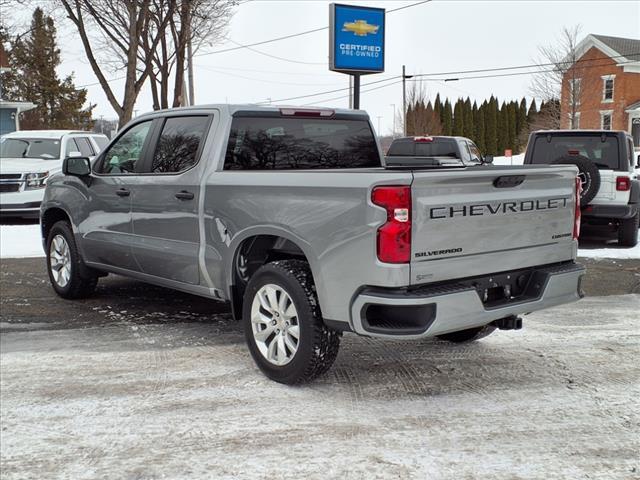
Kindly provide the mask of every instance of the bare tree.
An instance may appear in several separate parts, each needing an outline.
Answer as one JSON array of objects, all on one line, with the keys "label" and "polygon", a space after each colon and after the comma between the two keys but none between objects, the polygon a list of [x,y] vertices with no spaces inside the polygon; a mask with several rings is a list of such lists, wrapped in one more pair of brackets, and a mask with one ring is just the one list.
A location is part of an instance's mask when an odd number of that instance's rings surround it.
[{"label": "bare tree", "polygon": [[[151,28],[151,21],[153,4],[151,0],[58,0],[77,29],[90,65],[111,105],[117,113],[120,127],[131,119],[136,100],[142,87],[152,70],[152,63],[140,57],[143,42],[153,29],[153,37],[148,43],[148,48],[153,51],[164,36],[171,15],[167,15],[165,20]],[[106,70],[124,71],[125,84],[122,100],[118,100],[105,73]],[[167,0],[169,10],[172,15],[176,0]],[[110,63],[108,56],[113,58]]]},{"label": "bare tree", "polygon": [[[174,9],[170,8],[171,0],[152,0],[153,4],[149,33],[147,37],[143,39],[141,60],[151,62],[152,68],[149,78],[153,100],[154,109],[169,108],[169,88],[172,75],[174,81],[172,106],[176,107],[185,103],[183,96],[184,73],[188,48],[192,44],[192,51],[197,52],[216,43],[224,37],[225,31],[232,13],[232,7],[237,4],[237,0],[173,0],[175,4]],[[151,48],[155,33],[163,23],[168,21],[167,34],[161,38],[158,48]]]},{"label": "bare tree", "polygon": [[543,128],[560,128],[562,123],[561,113],[566,110],[569,128],[578,128],[578,115],[580,108],[580,100],[582,92],[585,91],[584,72],[587,66],[579,62],[578,39],[581,28],[580,24],[573,27],[564,27],[557,42],[552,45],[538,47],[539,55],[538,63],[541,71],[533,77],[530,89],[533,96],[542,100],[549,107],[543,117],[539,118],[537,123],[544,122]]}]

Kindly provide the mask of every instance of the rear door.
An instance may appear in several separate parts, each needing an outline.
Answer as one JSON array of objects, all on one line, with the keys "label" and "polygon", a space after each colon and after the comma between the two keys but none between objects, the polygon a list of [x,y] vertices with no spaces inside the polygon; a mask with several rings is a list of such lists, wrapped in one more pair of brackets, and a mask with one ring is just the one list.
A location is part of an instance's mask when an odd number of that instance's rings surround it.
[{"label": "rear door", "polygon": [[210,115],[168,116],[160,121],[153,144],[154,148],[145,163],[143,181],[132,190],[132,208],[133,250],[135,258],[143,273],[189,284],[199,284],[198,258],[200,243],[198,207],[200,199],[201,168],[198,168],[202,148],[212,119]]},{"label": "rear door", "polygon": [[578,170],[572,166],[523,168],[475,167],[454,171],[415,171],[412,187],[412,256],[411,269],[412,283],[422,283],[470,276],[469,272],[479,274],[503,271],[524,266],[539,265],[570,259],[574,248],[573,234],[575,178]]}]

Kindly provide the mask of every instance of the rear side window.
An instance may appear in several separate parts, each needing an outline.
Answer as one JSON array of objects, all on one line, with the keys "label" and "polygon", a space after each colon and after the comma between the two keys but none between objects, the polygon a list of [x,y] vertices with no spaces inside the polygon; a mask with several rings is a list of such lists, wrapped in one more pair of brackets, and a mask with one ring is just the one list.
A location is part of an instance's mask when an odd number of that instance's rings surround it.
[{"label": "rear side window", "polygon": [[619,146],[617,137],[612,135],[598,136],[572,135],[546,135],[538,136],[535,140],[531,160],[532,164],[549,164],[563,157],[583,156],[589,159],[600,169],[609,169],[618,170],[620,166]]},{"label": "rear side window", "polygon": [[380,167],[381,163],[374,135],[367,120],[267,117],[235,117],[233,120],[225,160],[225,170],[280,170],[303,169],[360,168]]},{"label": "rear side window", "polygon": [[165,122],[153,157],[151,173],[177,173],[187,170],[197,163],[197,155],[200,144],[205,134],[208,123],[208,116],[192,116],[188,117],[169,117]]},{"label": "rear side window", "polygon": [[103,150],[108,144],[108,139],[104,137],[99,136],[95,136],[91,138],[93,138],[100,150]]},{"label": "rear side window", "polygon": [[86,157],[91,157],[95,155],[95,153],[87,137],[75,137],[75,142],[81,154]]}]

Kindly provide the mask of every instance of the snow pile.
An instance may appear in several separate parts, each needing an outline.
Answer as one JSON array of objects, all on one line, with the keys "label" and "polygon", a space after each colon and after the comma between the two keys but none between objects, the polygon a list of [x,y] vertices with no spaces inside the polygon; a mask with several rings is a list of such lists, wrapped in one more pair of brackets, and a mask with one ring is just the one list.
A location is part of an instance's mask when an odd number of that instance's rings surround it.
[{"label": "snow pile", "polygon": [[498,157],[494,157],[493,165],[523,165],[525,153],[521,154],[515,155],[511,158],[502,156]]},{"label": "snow pile", "polygon": [[634,247],[628,248],[621,248],[617,247],[613,248],[598,248],[594,249],[588,248],[583,248],[578,250],[578,257],[597,258],[631,259],[640,259],[640,243]]},{"label": "snow pile", "polygon": [[40,226],[36,224],[34,225],[0,225],[0,258],[14,258],[37,257],[44,257],[44,251],[41,241]]}]

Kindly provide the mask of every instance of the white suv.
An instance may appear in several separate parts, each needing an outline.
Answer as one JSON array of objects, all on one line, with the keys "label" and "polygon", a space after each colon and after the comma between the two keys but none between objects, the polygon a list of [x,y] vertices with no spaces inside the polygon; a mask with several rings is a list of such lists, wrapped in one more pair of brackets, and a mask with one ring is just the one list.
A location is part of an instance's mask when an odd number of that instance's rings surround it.
[{"label": "white suv", "polygon": [[108,144],[108,138],[104,135],[91,132],[55,130],[33,130],[13,132],[0,137],[0,215],[16,217],[38,218],[45,185],[49,176],[61,170],[63,159],[70,156],[79,156],[93,158]]},{"label": "white suv", "polygon": [[617,228],[619,245],[631,247],[638,243],[640,219],[640,181],[638,177],[640,165],[640,159],[636,153],[632,137],[625,131],[595,130],[549,130],[532,132],[530,136],[524,160],[524,164],[572,164],[577,166],[582,183],[581,202],[582,224],[611,225]]}]

